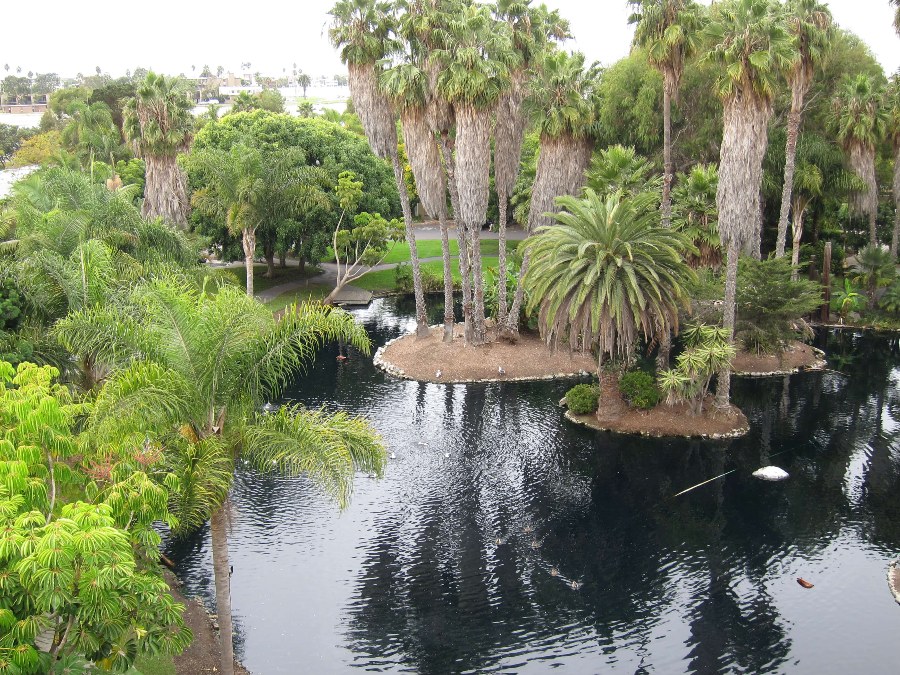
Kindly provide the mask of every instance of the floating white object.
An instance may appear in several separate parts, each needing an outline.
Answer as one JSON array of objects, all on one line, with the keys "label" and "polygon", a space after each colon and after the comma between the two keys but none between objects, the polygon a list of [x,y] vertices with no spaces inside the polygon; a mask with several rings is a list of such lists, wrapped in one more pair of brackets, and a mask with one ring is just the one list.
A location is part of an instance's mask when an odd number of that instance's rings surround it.
[{"label": "floating white object", "polygon": [[753,476],[760,479],[770,481],[781,481],[789,478],[789,474],[782,469],[776,466],[766,466],[753,472]]}]

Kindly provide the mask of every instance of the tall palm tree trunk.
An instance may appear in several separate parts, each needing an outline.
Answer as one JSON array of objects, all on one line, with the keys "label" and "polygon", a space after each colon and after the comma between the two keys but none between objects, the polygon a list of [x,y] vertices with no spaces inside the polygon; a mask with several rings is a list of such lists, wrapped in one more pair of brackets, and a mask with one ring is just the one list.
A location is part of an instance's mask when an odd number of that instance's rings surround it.
[{"label": "tall palm tree trunk", "polygon": [[878,198],[877,191],[877,183],[875,171],[875,149],[858,142],[853,142],[849,148],[849,158],[851,167],[857,175],[867,186],[865,193],[856,193],[853,198],[852,205],[855,212],[867,215],[869,220],[869,244],[874,247],[877,243],[877,236],[876,225]]},{"label": "tall palm tree trunk", "polygon": [[799,128],[801,120],[801,111],[793,106],[788,115],[784,178],[776,246],[776,257],[781,257],[785,255],[787,227],[790,212],[794,177],[795,171],[796,151],[799,133]]},{"label": "tall palm tree trunk", "polygon": [[418,254],[408,193],[398,153],[395,146],[390,155],[403,213],[406,237],[410,252],[410,257],[413,274],[413,278],[417,328],[416,333],[419,339],[426,337],[430,334],[427,319],[420,265]]},{"label": "tall palm tree trunk", "polygon": [[227,523],[224,503],[211,515],[211,533],[216,597],[217,617],[219,625],[220,659],[220,666],[222,675],[234,675],[234,660],[232,615],[230,591],[230,567],[228,553]]},{"label": "tall palm tree trunk", "polygon": [[792,227],[793,240],[792,243],[792,280],[796,281],[798,278],[798,268],[799,262],[800,246],[803,230],[803,225],[804,209],[797,208],[795,203],[794,212],[794,221]]},{"label": "tall palm tree trunk", "polygon": [[672,158],[671,113],[672,92],[675,88],[674,75],[667,70],[664,74],[663,110],[664,120],[664,173],[661,204],[661,219],[663,227],[671,227],[671,194],[674,177],[674,171]]},{"label": "tall palm tree trunk", "polygon": [[188,203],[186,181],[185,176],[177,164],[175,156],[153,156],[149,155],[145,157],[146,163],[146,180],[144,201],[142,207],[142,215],[147,218],[161,217],[165,221],[185,229],[187,225]]},{"label": "tall palm tree trunk", "polygon": [[[733,339],[736,314],[736,292],[738,263],[740,255],[740,248],[735,240],[731,240],[730,244],[727,249],[726,276],[725,294],[723,310],[723,327],[728,330],[729,334]],[[726,368],[718,373],[715,407],[726,408],[730,405],[730,392],[731,368]]]},{"label": "tall palm tree trunk", "polygon": [[504,195],[498,195],[499,199],[498,249],[498,307],[497,324],[502,329],[506,325],[508,312],[508,299],[506,278],[507,274],[507,253],[506,232],[508,209],[508,198]]},{"label": "tall palm tree trunk", "polygon": [[246,280],[246,292],[248,296],[254,297],[254,265],[256,242],[255,228],[246,228],[242,230],[242,243],[245,256]]},{"label": "tall palm tree trunk", "polygon": [[448,226],[448,215],[445,207],[439,213],[439,221],[442,251],[444,286],[444,330],[443,341],[450,344],[453,339],[455,317],[454,310],[453,285]]},{"label": "tall palm tree trunk", "polygon": [[896,260],[898,252],[898,240],[900,240],[900,144],[898,144],[895,151],[895,156],[893,180],[893,194],[895,206],[895,221],[892,235],[891,248],[890,250],[891,254]]},{"label": "tall palm tree trunk", "polygon": [[453,155],[453,142],[450,138],[449,133],[445,132],[441,134],[441,150],[447,175],[447,183],[456,225],[459,254],[459,264],[461,279],[463,316],[464,322],[464,340],[466,345],[472,344],[474,338],[473,327],[473,306],[469,259],[464,226],[460,220],[459,195],[456,180],[456,167]]}]

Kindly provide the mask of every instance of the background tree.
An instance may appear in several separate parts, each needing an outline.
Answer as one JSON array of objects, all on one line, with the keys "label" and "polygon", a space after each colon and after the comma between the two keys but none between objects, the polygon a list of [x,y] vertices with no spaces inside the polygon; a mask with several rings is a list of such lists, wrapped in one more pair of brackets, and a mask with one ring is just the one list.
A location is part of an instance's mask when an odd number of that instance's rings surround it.
[{"label": "background tree", "polygon": [[898,239],[900,239],[900,74],[895,74],[892,78],[885,98],[887,109],[887,125],[888,135],[891,141],[894,155],[894,165],[892,189],[895,209],[895,219],[890,250],[892,255],[896,260],[898,253]]},{"label": "background tree", "polygon": [[321,305],[302,305],[276,322],[270,310],[232,286],[222,286],[213,297],[176,280],[160,280],[136,287],[127,303],[72,314],[59,325],[56,333],[73,353],[89,352],[112,369],[112,374],[99,393],[89,423],[92,434],[105,439],[146,439],[161,445],[180,485],[195,488],[172,505],[183,531],[198,528],[210,517],[223,673],[234,673],[225,502],[238,453],[263,471],[293,475],[306,474],[342,505],[348,502],[355,470],[381,474],[386,458],[380,438],[362,419],[289,405],[270,415],[258,413],[262,404],[277,397],[295,373],[307,366],[322,343],[339,340],[367,352],[371,348],[365,332],[345,311]]},{"label": "background tree", "polygon": [[791,91],[791,106],[788,114],[784,177],[775,256],[784,256],[788,217],[791,210],[795,167],[796,149],[805,101],[817,68],[824,56],[830,40],[831,14],[827,6],[815,0],[790,0],[786,5],[788,29],[794,43],[794,62],[787,72],[787,81]]},{"label": "background tree", "polygon": [[673,193],[673,227],[684,233],[696,251],[688,253],[687,262],[692,267],[710,267],[718,269],[722,261],[722,255],[718,227],[718,212],[716,204],[716,197],[718,182],[718,171],[715,164],[694,166],[688,173],[680,175]]},{"label": "background tree", "polygon": [[878,192],[875,165],[876,146],[883,140],[886,129],[887,114],[882,104],[882,88],[870,77],[860,74],[853,78],[848,77],[842,82],[833,102],[832,129],[847,154],[850,167],[866,185],[866,190],[853,193],[852,205],[854,212],[868,216],[869,230],[869,245],[874,247],[877,243],[876,223],[878,203]]},{"label": "background tree", "polygon": [[[779,4],[769,0],[727,0],[712,7],[712,21],[706,31],[713,45],[705,58],[721,66],[718,93],[724,104],[724,133],[721,147],[717,193],[719,235],[726,252],[726,280],[723,324],[732,338],[734,332],[738,259],[742,250],[758,246],[761,220],[760,197],[763,158],[767,144],[767,125],[772,113],[772,103],[777,89],[780,72],[793,62],[793,49]],[[720,372],[717,387],[717,406],[727,409],[730,395],[730,369]]]},{"label": "background tree", "polygon": [[311,84],[311,80],[310,76],[306,73],[301,73],[297,78],[297,84],[302,88],[303,92],[303,99],[307,98],[307,89]]},{"label": "background tree", "polygon": [[684,70],[685,61],[697,50],[700,41],[701,9],[691,0],[633,0],[631,3],[635,11],[628,22],[636,24],[634,42],[645,49],[650,63],[663,74],[664,173],[661,206],[663,226],[669,226],[671,221],[671,191],[674,178],[674,167],[672,159],[672,136],[671,105],[673,100],[677,100],[679,84]]},{"label": "background tree", "polygon": [[177,155],[187,150],[191,141],[193,125],[190,101],[182,90],[180,82],[149,72],[145,79],[139,86],[135,96],[126,103],[123,115],[126,136],[132,143],[136,154],[146,161],[146,180],[142,213],[149,217],[161,217],[168,222],[182,227],[186,226],[189,207],[185,177],[176,162]]},{"label": "background tree", "polygon": [[417,337],[422,338],[430,334],[426,315],[421,273],[408,194],[397,148],[396,118],[392,106],[380,89],[381,61],[396,48],[393,38],[394,21],[389,4],[372,0],[339,0],[330,11],[333,21],[329,34],[332,42],[340,50],[342,60],[348,67],[348,81],[353,102],[372,150],[379,157],[389,159],[393,168],[395,181],[400,198],[412,266],[416,309]]},{"label": "background tree", "polygon": [[615,145],[602,150],[595,154],[587,176],[587,185],[602,197],[615,193],[630,195],[658,190],[661,182],[653,175],[653,168],[649,161],[638,155],[633,147],[626,148],[620,145]]}]

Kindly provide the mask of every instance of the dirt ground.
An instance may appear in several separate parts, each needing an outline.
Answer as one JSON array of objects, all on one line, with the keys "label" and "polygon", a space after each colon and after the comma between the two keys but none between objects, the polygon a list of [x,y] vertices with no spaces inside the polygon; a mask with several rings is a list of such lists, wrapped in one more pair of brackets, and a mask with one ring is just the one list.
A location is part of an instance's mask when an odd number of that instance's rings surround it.
[{"label": "dirt ground", "polygon": [[797,369],[806,369],[817,365],[822,358],[811,346],[795,340],[782,355],[758,355],[745,352],[738,352],[733,362],[734,374],[757,373],[774,373],[782,371],[791,371]]},{"label": "dirt ground", "polygon": [[[474,348],[463,347],[462,326],[458,326],[453,343],[446,344],[442,341],[443,328],[433,328],[430,337],[419,340],[412,334],[404,337],[387,346],[382,356],[383,360],[403,370],[407,377],[422,381],[435,382],[459,382],[491,379],[504,380],[527,378],[538,379],[548,376],[577,374],[581,371],[596,373],[596,363],[592,356],[560,350],[554,353],[535,335],[521,335],[515,345],[502,340]],[[502,376],[499,372],[499,367],[506,371]],[[441,371],[441,378],[436,377],[437,371]]]},{"label": "dirt ground", "polygon": [[[172,573],[166,570],[164,575],[173,597],[185,606],[184,620],[193,633],[194,639],[190,646],[181,654],[173,658],[178,675],[199,675],[219,672],[220,654],[217,631],[213,627],[211,619],[199,599],[188,599],[181,593],[180,586]],[[249,671],[235,661],[235,674],[240,675],[250,675]]]}]

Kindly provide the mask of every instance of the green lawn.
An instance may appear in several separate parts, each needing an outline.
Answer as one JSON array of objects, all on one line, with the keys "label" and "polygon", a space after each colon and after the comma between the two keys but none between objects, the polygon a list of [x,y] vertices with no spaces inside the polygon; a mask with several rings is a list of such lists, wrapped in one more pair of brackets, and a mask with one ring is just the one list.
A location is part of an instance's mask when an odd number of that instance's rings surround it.
[{"label": "green lawn", "polygon": [[126,675],[176,675],[176,670],[172,656],[159,655],[152,657],[143,656],[137,659],[133,667],[126,672]]},{"label": "green lawn", "polygon": [[273,313],[277,312],[294,303],[299,303],[310,300],[321,300],[325,298],[333,287],[316,284],[311,284],[282,294],[265,304]]},{"label": "green lawn", "polygon": [[[268,270],[267,265],[254,265],[254,289],[256,293],[278,285],[298,280],[303,280],[317,275],[320,270],[316,267],[307,265],[306,270],[302,274],[296,262],[290,262],[286,268],[281,268],[276,264],[273,278],[267,278],[263,276]],[[238,268],[228,268],[227,272],[235,276],[240,287],[246,287],[246,270],[243,266]]]},{"label": "green lawn", "polygon": [[[407,242],[396,242],[384,260],[383,264],[393,264],[410,261],[409,248]],[[428,239],[417,241],[418,254],[420,258],[434,258],[442,256],[441,241]],[[481,240],[480,245],[481,255],[497,255],[499,250],[499,240]],[[450,256],[458,256],[458,243],[454,236],[450,241]],[[521,243],[519,240],[507,241],[507,250],[511,252]],[[326,259],[334,261],[330,248]]]},{"label": "green lawn", "polygon": [[[395,269],[389,269],[370,272],[352,283],[352,285],[375,292],[388,292],[396,290],[395,285]],[[421,268],[437,275],[443,275],[443,261],[429,261],[421,264]],[[482,268],[496,267],[498,263],[498,258],[491,256],[486,256],[482,258]],[[459,271],[458,260],[454,259],[451,264],[452,273],[455,282],[459,283],[461,279]]]}]

